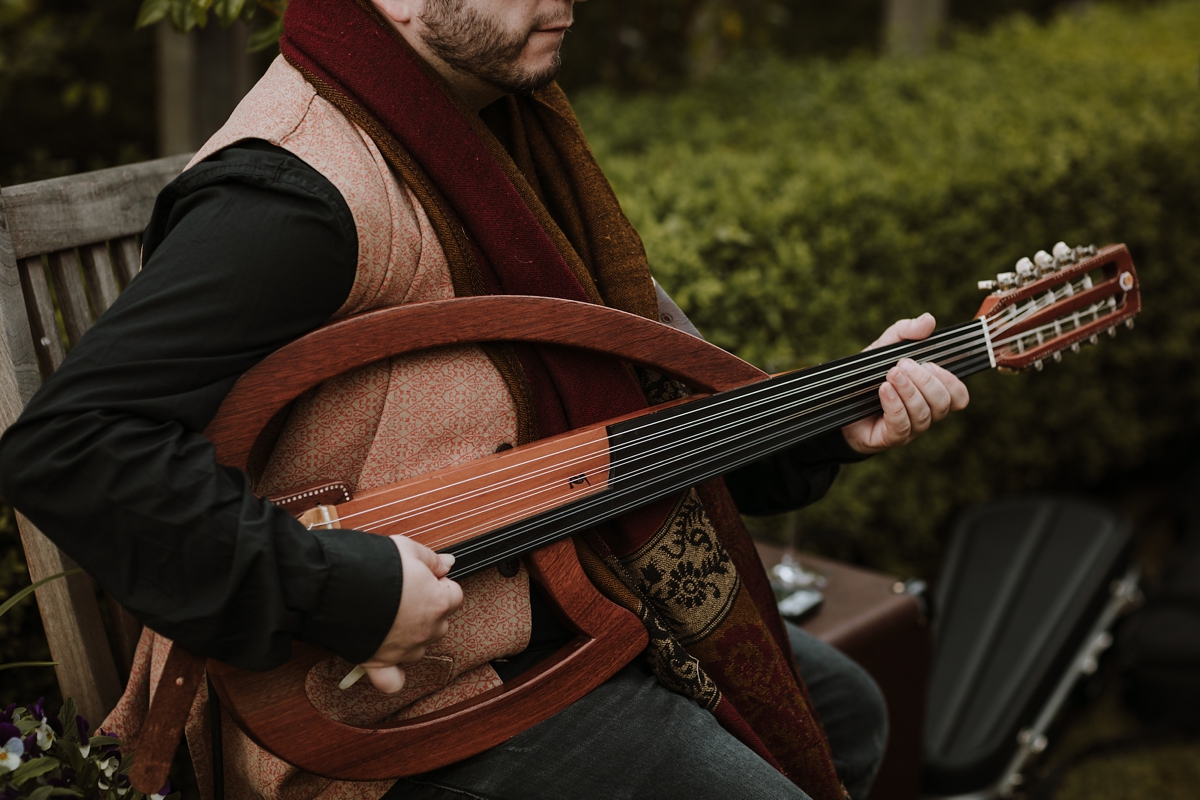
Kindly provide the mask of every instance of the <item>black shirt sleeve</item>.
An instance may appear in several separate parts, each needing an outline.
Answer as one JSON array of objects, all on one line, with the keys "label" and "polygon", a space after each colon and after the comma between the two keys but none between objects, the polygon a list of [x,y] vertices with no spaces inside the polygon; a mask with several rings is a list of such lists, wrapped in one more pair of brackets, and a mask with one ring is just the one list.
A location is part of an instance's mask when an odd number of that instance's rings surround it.
[{"label": "black shirt sleeve", "polygon": [[159,197],[144,243],[145,268],[72,351],[0,441],[0,491],[146,625],[199,653],[242,668],[267,669],[286,661],[294,638],[322,644],[355,663],[371,658],[391,626],[399,605],[402,577],[398,553],[389,538],[353,531],[309,531],[285,512],[253,495],[244,473],[217,465],[212,446],[201,433],[238,377],[280,346],[323,324],[348,296],[356,274],[357,240],[353,219],[342,197],[327,179],[285,151],[260,141],[225,149],[177,178]]},{"label": "black shirt sleeve", "polygon": [[729,490],[740,513],[749,516],[764,516],[785,513],[816,502],[827,493],[838,473],[840,464],[858,462],[869,457],[851,449],[839,428],[824,434],[744,466],[723,476]]}]

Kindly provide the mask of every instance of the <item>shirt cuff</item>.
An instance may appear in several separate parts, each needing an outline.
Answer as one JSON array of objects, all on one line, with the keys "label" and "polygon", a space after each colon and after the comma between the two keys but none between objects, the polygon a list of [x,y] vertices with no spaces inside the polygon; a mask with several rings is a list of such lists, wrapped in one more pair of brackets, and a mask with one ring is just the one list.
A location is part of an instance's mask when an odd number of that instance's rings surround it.
[{"label": "shirt cuff", "polygon": [[372,659],[394,623],[401,599],[403,578],[399,552],[390,537],[349,530],[313,530],[323,550],[329,569],[318,607],[305,621],[299,633],[299,638],[328,648],[349,662],[357,664]]},{"label": "shirt cuff", "polygon": [[804,453],[804,462],[811,463],[831,462],[841,464],[856,463],[870,458],[871,454],[860,453],[852,448],[840,428],[828,432],[814,439],[799,445],[796,449]]}]

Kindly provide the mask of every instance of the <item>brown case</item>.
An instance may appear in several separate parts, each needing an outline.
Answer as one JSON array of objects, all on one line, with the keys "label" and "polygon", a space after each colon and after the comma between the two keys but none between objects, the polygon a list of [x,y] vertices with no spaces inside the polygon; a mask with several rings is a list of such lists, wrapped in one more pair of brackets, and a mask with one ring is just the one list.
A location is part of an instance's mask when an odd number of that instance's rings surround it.
[{"label": "brown case", "polygon": [[[885,696],[890,724],[889,741],[883,762],[869,800],[912,800],[920,795],[924,719],[931,652],[931,636],[922,601],[905,591],[905,584],[892,577],[837,561],[801,553],[802,564],[826,576],[825,599],[820,608],[800,624],[803,629],[837,648],[861,665],[875,680]],[[767,569],[779,562],[784,552],[783,548],[761,542],[756,545]]]}]

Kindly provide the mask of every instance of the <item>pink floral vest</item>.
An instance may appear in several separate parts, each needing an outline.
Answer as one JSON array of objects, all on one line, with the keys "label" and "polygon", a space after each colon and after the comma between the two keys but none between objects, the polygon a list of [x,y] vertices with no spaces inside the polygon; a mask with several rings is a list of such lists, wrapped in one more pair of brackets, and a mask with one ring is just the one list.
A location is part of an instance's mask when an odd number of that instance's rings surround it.
[{"label": "pink floral vest", "polygon": [[[320,482],[343,479],[358,492],[492,453],[499,445],[517,443],[516,411],[504,381],[487,356],[477,347],[455,347],[382,362],[340,376],[297,402],[257,490],[265,496]],[[253,137],[287,149],[323,175],[340,191],[354,218],[358,239],[358,270],[350,294],[335,319],[383,307],[454,297],[448,264],[425,212],[410,190],[394,177],[372,140],[316,92],[295,69],[279,57],[226,123],[192,159],[193,165],[224,147]],[[449,634],[408,670],[406,687],[395,697],[376,692],[365,679],[343,692],[336,685],[353,666],[334,655],[311,670],[306,688],[312,703],[330,718],[359,725],[428,713],[494,688],[501,683],[488,661],[524,651],[530,635],[529,579],[524,567],[510,579],[492,569],[463,580],[465,603],[451,621]],[[377,800],[393,781],[356,782],[334,781],[305,773],[262,750],[224,716],[225,793],[229,799],[307,800],[314,797]],[[145,630],[126,693],[103,726],[134,742],[165,662],[167,639]],[[211,759],[206,690],[202,685],[185,731],[205,800],[211,798]]]}]

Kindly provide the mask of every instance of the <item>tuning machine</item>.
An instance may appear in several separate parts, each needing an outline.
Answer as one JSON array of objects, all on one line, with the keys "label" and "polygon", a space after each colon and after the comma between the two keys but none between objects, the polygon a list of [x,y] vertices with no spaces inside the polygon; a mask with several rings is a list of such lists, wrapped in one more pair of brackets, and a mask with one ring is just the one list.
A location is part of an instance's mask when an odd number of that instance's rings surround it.
[{"label": "tuning machine", "polygon": [[1092,245],[1073,248],[1061,241],[1054,245],[1050,252],[1041,249],[1032,258],[1024,257],[1017,261],[1012,272],[999,273],[995,280],[982,280],[977,283],[979,290],[998,293],[1010,290],[1050,275],[1068,266],[1077,263],[1080,259],[1096,254],[1096,248]]}]

